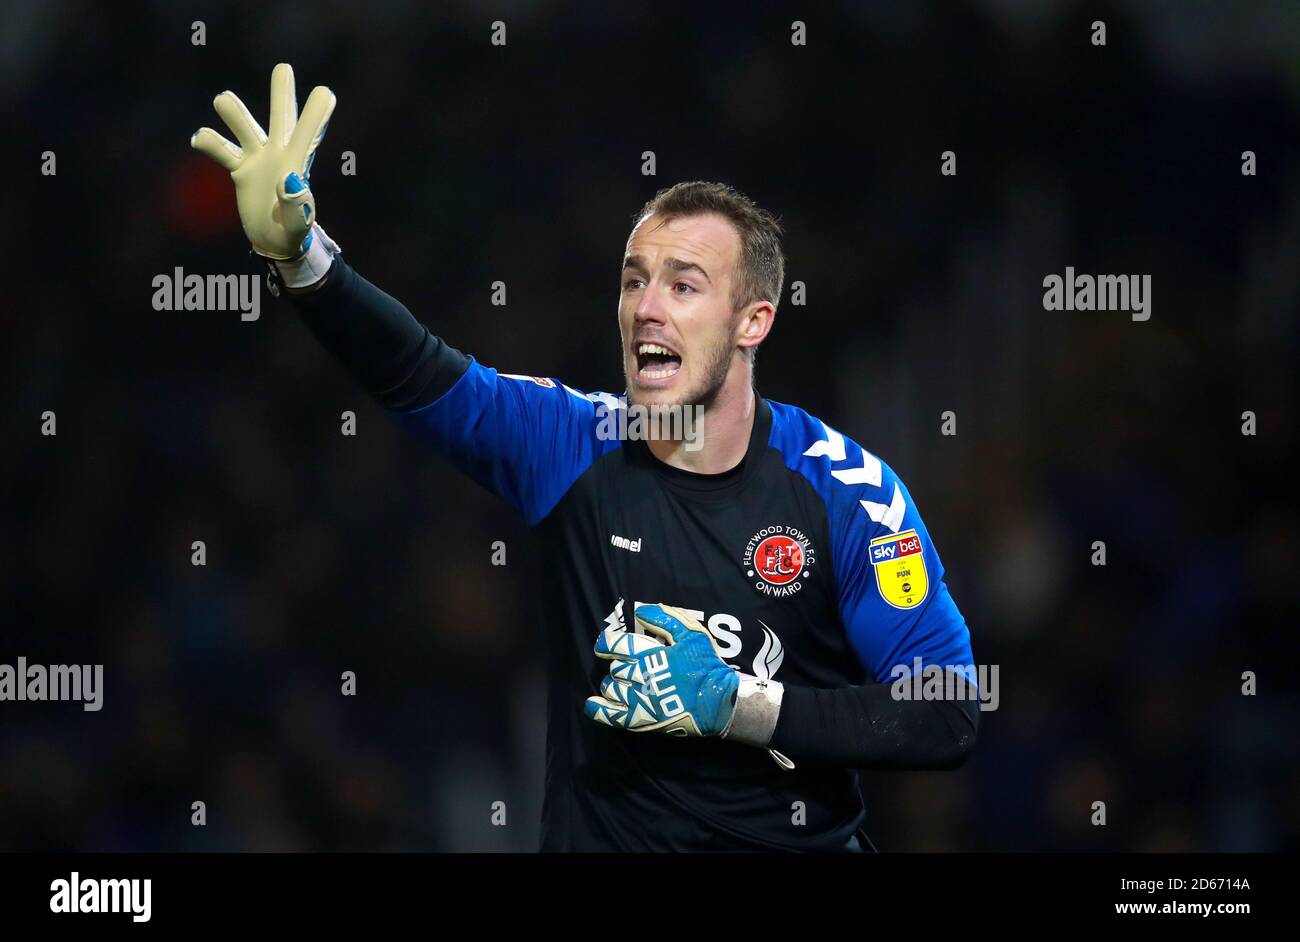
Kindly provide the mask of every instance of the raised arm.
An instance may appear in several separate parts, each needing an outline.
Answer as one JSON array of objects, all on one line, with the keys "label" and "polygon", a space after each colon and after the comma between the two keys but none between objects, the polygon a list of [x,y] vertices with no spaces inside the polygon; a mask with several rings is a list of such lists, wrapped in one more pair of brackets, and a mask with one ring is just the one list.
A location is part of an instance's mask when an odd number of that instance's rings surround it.
[{"label": "raised arm", "polygon": [[239,141],[234,143],[207,127],[193,135],[191,145],[232,172],[241,222],[255,253],[266,261],[274,285],[295,305],[307,327],[369,393],[438,453],[516,508],[531,524],[542,520],[592,461],[612,445],[597,438],[597,403],[554,380],[499,374],[436,338],[405,306],[360,276],[343,260],[339,246],[320,227],[309,181],[310,167],[336,103],[332,91],[322,86],[314,89],[299,117],[292,67],[280,63],[272,73],[270,131],[265,133],[238,97],[228,90],[215,97],[214,106]]}]

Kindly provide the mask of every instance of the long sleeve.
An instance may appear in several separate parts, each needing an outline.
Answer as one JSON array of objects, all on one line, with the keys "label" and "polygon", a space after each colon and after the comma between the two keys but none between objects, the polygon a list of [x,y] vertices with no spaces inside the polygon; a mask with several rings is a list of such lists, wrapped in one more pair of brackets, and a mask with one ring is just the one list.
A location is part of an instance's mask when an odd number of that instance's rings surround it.
[{"label": "long sleeve", "polygon": [[612,398],[600,393],[591,398],[553,379],[500,373],[446,344],[417,320],[405,306],[366,280],[336,255],[324,280],[308,289],[288,293],[307,327],[368,392],[392,413],[398,424],[464,473],[518,510],[531,525],[545,518],[577,478],[601,455],[618,444],[599,436],[599,408],[608,408]]},{"label": "long sleeve", "polygon": [[340,257],[335,257],[324,282],[309,292],[289,292],[289,298],[307,327],[348,372],[385,407],[403,412],[428,405],[452,387],[469,368],[470,358],[432,334],[405,306],[359,275]]},{"label": "long sleeve", "polygon": [[978,700],[900,700],[893,697],[890,684],[871,684],[828,690],[786,685],[777,723],[770,746],[796,760],[824,762],[851,768],[899,769],[951,769],[960,766],[975,744],[979,717]]}]

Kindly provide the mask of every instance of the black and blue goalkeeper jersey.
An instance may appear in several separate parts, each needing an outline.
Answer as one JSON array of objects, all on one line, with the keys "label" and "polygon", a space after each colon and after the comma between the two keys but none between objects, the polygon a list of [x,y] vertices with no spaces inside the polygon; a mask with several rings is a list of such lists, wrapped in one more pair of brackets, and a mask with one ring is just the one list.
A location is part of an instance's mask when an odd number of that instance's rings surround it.
[{"label": "black and blue goalkeeper jersey", "polygon": [[[454,351],[412,320],[385,354],[356,352],[375,339],[352,334],[346,348],[332,324],[351,324],[364,313],[394,317],[394,302],[337,260],[327,288],[298,302],[307,321],[416,437],[521,513],[543,541],[542,599],[547,638],[548,734],[542,841],[543,850],[839,850],[849,846],[865,815],[854,771],[843,763],[801,756],[798,740],[782,741],[787,709],[808,727],[845,722],[813,694],[894,681],[896,667],[973,665],[968,629],[947,589],[937,551],[906,488],[889,466],[838,431],[797,407],[759,399],[748,451],[736,469],[702,476],[656,460],[644,442],[607,438],[608,410],[626,408],[621,396],[582,393],[553,379],[502,374]],[[782,769],[765,750],[716,739],[681,739],[599,725],[583,716],[584,700],[596,693],[609,665],[592,654],[596,636],[606,625],[628,623],[637,604],[660,602],[690,610],[707,626],[723,659],[739,671],[783,682],[788,695],[773,744],[788,752],[796,768]],[[873,737],[905,739],[907,729],[881,729],[879,720],[853,716]]]}]

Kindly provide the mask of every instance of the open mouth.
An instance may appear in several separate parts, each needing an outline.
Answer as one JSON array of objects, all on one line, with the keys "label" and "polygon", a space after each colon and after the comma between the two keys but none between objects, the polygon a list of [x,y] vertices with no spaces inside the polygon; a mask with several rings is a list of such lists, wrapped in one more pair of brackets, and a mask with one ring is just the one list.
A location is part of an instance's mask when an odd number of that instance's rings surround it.
[{"label": "open mouth", "polygon": [[635,350],[639,377],[648,380],[660,380],[670,378],[681,370],[682,360],[681,356],[662,344],[649,342],[635,344]]}]

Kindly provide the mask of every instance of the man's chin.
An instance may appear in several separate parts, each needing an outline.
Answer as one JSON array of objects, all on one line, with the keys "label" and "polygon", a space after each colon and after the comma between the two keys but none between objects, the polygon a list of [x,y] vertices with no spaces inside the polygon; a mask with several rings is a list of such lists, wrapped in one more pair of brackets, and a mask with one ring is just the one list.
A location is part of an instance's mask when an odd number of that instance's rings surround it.
[{"label": "man's chin", "polygon": [[681,398],[665,390],[634,390],[629,390],[628,399],[628,404],[646,408],[663,408],[683,405]]}]

